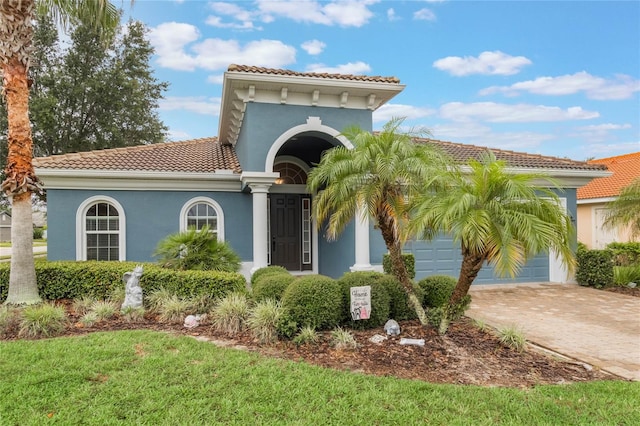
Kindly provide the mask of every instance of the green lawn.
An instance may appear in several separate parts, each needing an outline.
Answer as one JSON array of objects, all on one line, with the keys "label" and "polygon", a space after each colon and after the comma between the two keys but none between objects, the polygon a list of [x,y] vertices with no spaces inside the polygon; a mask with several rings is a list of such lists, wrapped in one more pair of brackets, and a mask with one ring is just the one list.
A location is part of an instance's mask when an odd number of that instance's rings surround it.
[{"label": "green lawn", "polygon": [[220,348],[188,338],[147,331],[96,333],[81,337],[31,341],[0,342],[0,425],[76,424],[80,425],[143,424],[155,425],[246,424],[346,425],[477,424],[614,424],[625,425],[640,424],[640,383],[616,382],[598,382],[560,386],[542,386],[526,390],[433,384],[329,370],[289,361],[267,358],[252,353]]}]

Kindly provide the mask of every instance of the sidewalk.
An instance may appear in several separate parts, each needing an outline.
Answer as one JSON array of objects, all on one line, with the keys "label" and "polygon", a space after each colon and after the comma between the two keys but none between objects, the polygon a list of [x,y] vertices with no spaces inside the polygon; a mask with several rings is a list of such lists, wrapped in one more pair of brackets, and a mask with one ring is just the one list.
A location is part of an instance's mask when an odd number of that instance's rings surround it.
[{"label": "sidewalk", "polygon": [[[10,247],[0,247],[0,262],[6,262],[10,261],[10,258],[12,254],[12,248]],[[40,255],[45,254],[46,256],[47,250],[47,246],[36,246],[38,247],[33,247],[33,251],[34,255]]]},{"label": "sidewalk", "polygon": [[470,291],[473,301],[466,315],[483,321],[487,324],[496,328],[515,326],[523,332],[527,340],[535,344],[609,372],[633,380],[640,381],[640,298],[568,284],[539,284],[535,285],[505,285],[473,286]]}]

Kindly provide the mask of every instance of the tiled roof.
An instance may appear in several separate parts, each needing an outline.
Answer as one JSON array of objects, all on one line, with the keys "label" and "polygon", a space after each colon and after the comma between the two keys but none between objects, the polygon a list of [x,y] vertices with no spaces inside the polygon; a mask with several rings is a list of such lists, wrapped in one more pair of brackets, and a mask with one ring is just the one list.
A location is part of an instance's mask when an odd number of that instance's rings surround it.
[{"label": "tiled roof", "polygon": [[400,80],[395,77],[369,76],[361,75],[342,74],[320,73],[305,73],[281,69],[274,69],[261,67],[241,65],[231,64],[228,69],[229,72],[244,72],[262,74],[267,74],[287,76],[295,76],[345,80],[392,83],[400,84]]},{"label": "tiled roof", "polygon": [[218,143],[217,138],[202,138],[180,142],[171,142],[112,149],[100,150],[35,158],[33,162],[35,167],[42,169],[112,170],[125,171],[194,172],[204,173],[222,169],[229,169],[236,173],[241,173],[241,168],[233,147]]},{"label": "tiled roof", "polygon": [[628,154],[600,159],[590,160],[588,164],[599,164],[607,167],[609,171],[613,172],[612,176],[594,179],[588,184],[578,189],[577,195],[579,199],[584,199],[614,197],[619,195],[621,189],[628,185],[635,179],[640,177],[640,152],[637,152]]},{"label": "tiled roof", "polygon": [[[504,150],[490,148],[491,150],[498,160],[504,160],[510,167],[527,168],[554,169],[567,169],[591,171],[605,171],[606,167],[598,164],[594,164],[562,158]],[[466,144],[449,142],[430,139],[416,138],[415,140],[422,143],[430,143],[439,147],[457,161],[464,163],[471,159],[479,159],[482,153],[486,152],[489,148]]]}]

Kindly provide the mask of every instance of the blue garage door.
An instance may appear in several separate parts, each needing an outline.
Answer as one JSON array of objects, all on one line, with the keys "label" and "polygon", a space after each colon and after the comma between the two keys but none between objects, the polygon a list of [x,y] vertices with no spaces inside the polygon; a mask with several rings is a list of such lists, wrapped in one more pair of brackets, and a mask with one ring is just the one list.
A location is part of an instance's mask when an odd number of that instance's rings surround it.
[{"label": "blue garage door", "polygon": [[[453,242],[451,238],[444,236],[430,242],[420,241],[409,241],[405,246],[405,252],[414,253],[416,266],[416,281],[431,275],[449,275],[458,278],[462,258],[459,246]],[[514,278],[500,278],[494,272],[493,268],[488,265],[484,265],[473,284],[516,283],[539,282],[545,282],[549,280],[549,255],[545,253],[533,258],[524,266],[520,274]]]}]

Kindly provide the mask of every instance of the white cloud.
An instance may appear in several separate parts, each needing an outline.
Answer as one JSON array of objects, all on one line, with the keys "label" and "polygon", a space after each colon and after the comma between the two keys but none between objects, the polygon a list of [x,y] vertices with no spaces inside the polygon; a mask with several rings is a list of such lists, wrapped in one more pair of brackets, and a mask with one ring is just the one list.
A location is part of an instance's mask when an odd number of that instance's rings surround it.
[{"label": "white cloud", "polygon": [[382,122],[384,123],[395,117],[405,117],[409,120],[423,118],[435,114],[436,111],[432,109],[400,104],[391,104],[387,103],[373,112],[373,122],[376,123]]},{"label": "white cloud", "polygon": [[327,45],[323,42],[315,39],[314,40],[310,40],[305,42],[301,44],[302,49],[306,51],[309,55],[317,55],[323,52],[326,46]]},{"label": "white cloud", "polygon": [[178,141],[191,139],[191,135],[187,132],[182,130],[173,129],[169,129],[168,132],[167,136],[170,141]]},{"label": "white cloud", "polygon": [[632,127],[630,124],[622,124],[604,123],[606,124],[592,125],[579,127],[579,130],[590,131],[606,131],[615,130],[628,129]]},{"label": "white cloud", "polygon": [[529,131],[515,132],[496,132],[489,127],[478,123],[457,123],[453,125],[436,125],[431,129],[434,138],[439,140],[469,143],[474,145],[499,149],[521,151],[534,151],[543,143],[550,140],[553,140],[556,136],[550,134],[538,133]]},{"label": "white cloud", "polygon": [[192,97],[170,97],[160,100],[159,105],[159,109],[169,111],[178,110],[182,110],[209,116],[218,116],[220,111],[220,106],[221,100],[220,98],[200,96],[194,96]]},{"label": "white cloud", "polygon": [[216,74],[214,75],[210,75],[208,76],[206,81],[209,83],[216,84],[223,84],[224,76],[224,74]]},{"label": "white cloud", "polygon": [[158,64],[163,67],[178,70],[192,71],[198,68],[210,70],[217,70],[226,69],[230,63],[245,64],[276,68],[280,68],[295,62],[296,49],[277,40],[258,40],[249,42],[243,46],[236,40],[208,39],[195,43],[200,37],[197,28],[188,24],[171,22],[162,24],[150,30],[150,41],[156,51]]},{"label": "white cloud", "polygon": [[511,75],[519,73],[522,68],[532,63],[529,59],[523,56],[519,56],[515,57],[504,53],[500,51],[486,51],[481,53],[478,57],[467,56],[463,57],[455,56],[450,56],[437,60],[432,64],[436,68],[448,72],[455,76],[465,76],[473,74],[494,75]]},{"label": "white cloud", "polygon": [[591,125],[578,127],[576,132],[573,136],[589,143],[608,142],[610,143],[619,138],[614,132],[632,128],[631,124],[623,124],[603,123],[605,124]]},{"label": "white cloud", "polygon": [[371,71],[371,67],[367,64],[363,62],[360,61],[356,62],[339,65],[333,67],[322,64],[312,64],[307,67],[307,72],[319,73],[338,74],[343,74],[362,75],[367,73]]},{"label": "white cloud", "polygon": [[636,152],[640,151],[640,140],[635,142],[608,143],[598,143],[590,144],[585,147],[582,147],[582,153],[585,158],[593,157],[598,158],[604,158],[617,155],[621,155],[627,153]]},{"label": "white cloud", "polygon": [[435,13],[431,10],[427,8],[424,8],[414,12],[413,17],[416,20],[434,21],[437,19]]},{"label": "white cloud", "polygon": [[550,122],[574,120],[581,120],[597,118],[600,114],[597,112],[584,110],[580,107],[570,107],[566,109],[556,107],[540,105],[522,104],[502,104],[490,102],[486,102],[470,103],[452,102],[444,104],[440,108],[440,116],[454,121],[470,121],[479,120],[496,123],[537,122]]},{"label": "white cloud", "polygon": [[400,17],[396,15],[395,11],[393,8],[389,8],[387,11],[387,17],[389,21],[396,21],[401,19]]},{"label": "white cloud", "polygon": [[509,86],[493,86],[480,91],[481,96],[496,93],[502,93],[506,95],[516,95],[522,92],[544,95],[568,95],[583,92],[589,99],[604,100],[613,100],[628,99],[636,92],[640,92],[640,81],[628,75],[617,75],[612,80],[594,76],[583,71],[574,74],[555,77],[541,77],[531,80],[516,83]]}]

